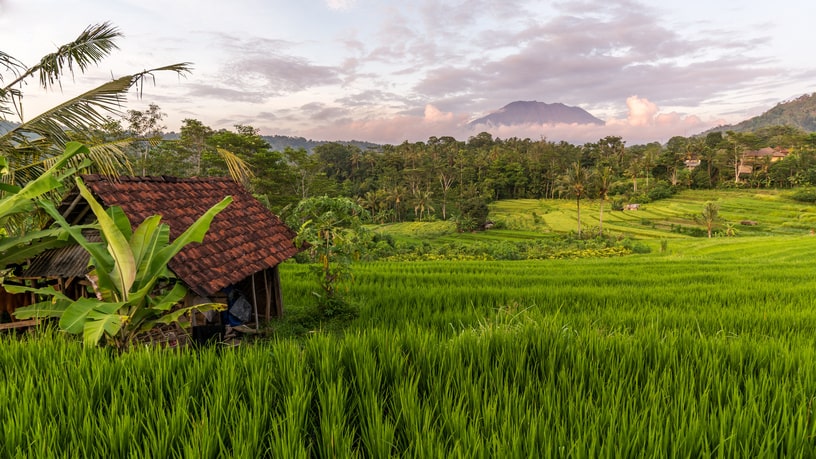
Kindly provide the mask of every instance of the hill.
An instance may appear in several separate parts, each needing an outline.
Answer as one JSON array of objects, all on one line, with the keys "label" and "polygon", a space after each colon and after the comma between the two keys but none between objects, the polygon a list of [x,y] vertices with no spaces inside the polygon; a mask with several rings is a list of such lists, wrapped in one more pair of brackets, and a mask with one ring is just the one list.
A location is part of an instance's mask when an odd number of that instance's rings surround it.
[{"label": "hill", "polygon": [[315,147],[329,143],[337,143],[345,145],[354,145],[362,150],[375,149],[379,149],[380,145],[370,142],[353,140],[349,141],[319,141],[308,139],[301,137],[294,137],[275,135],[273,136],[261,136],[270,146],[272,150],[279,151],[283,151],[288,147],[296,150],[302,148],[309,152],[313,151]]},{"label": "hill", "polygon": [[470,122],[469,126],[484,125],[498,126],[502,125],[545,124],[587,124],[604,125],[604,121],[597,118],[581,108],[569,106],[559,103],[550,104],[536,101],[515,101],[494,112]]},{"label": "hill", "polygon": [[781,102],[774,107],[760,115],[733,125],[720,126],[705,132],[723,132],[727,131],[742,132],[746,132],[755,131],[764,127],[784,125],[795,126],[807,132],[816,132],[816,93],[811,94],[806,94],[792,100]]}]

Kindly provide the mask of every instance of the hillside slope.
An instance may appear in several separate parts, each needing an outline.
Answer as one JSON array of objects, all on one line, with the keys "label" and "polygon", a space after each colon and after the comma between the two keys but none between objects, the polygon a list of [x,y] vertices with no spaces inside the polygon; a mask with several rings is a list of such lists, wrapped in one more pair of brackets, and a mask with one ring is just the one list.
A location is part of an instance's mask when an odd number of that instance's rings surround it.
[{"label": "hillside slope", "polygon": [[765,127],[785,125],[797,127],[807,132],[816,132],[816,93],[803,95],[793,100],[779,103],[774,107],[760,115],[741,122],[737,124],[718,127],[706,132],[723,132],[727,131],[744,132],[754,131]]}]

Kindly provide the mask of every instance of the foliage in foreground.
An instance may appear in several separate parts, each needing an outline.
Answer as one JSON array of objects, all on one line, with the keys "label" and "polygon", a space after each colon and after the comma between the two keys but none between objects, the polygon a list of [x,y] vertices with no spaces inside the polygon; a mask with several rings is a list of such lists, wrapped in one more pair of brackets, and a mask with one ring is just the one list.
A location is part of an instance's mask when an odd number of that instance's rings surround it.
[{"label": "foliage in foreground", "polygon": [[813,340],[801,336],[780,340],[714,334],[702,336],[694,329],[667,329],[656,323],[634,333],[573,325],[559,318],[546,318],[522,312],[501,313],[479,326],[446,336],[413,327],[399,331],[373,330],[338,338],[318,335],[300,345],[290,340],[232,349],[173,352],[141,349],[113,359],[105,352],[61,339],[41,338],[22,342],[4,341],[0,362],[5,378],[0,382],[1,456],[50,457],[69,450],[83,457],[338,457],[406,455],[412,457],[545,457],[559,455],[582,457],[683,456],[808,456],[816,454],[816,426],[810,412],[816,384]]},{"label": "foliage in foreground", "polygon": [[[51,166],[36,178],[28,182],[22,187],[6,184],[2,185],[3,193],[0,199],[0,227],[7,225],[9,221],[31,213],[44,195],[61,188],[64,180],[75,173],[76,169],[68,167],[68,163],[78,155],[88,154],[88,148],[76,142],[69,142],[62,155],[56,158]],[[36,255],[45,250],[66,244],[67,233],[60,229],[47,229],[15,235],[3,234],[0,238],[0,267],[4,268],[9,265],[21,262]],[[8,171],[8,159],[4,156],[0,156],[0,169],[4,175]],[[87,165],[84,161],[80,166]]]},{"label": "foliage in foreground", "polygon": [[[54,457],[68,450],[81,457],[560,457],[810,457],[816,454],[816,425],[812,411],[816,390],[816,320],[812,292],[812,260],[816,251],[816,238],[699,239],[683,245],[673,242],[671,253],[613,259],[492,262],[369,263],[358,265],[353,299],[360,304],[360,317],[341,334],[328,334],[317,328],[300,340],[279,339],[250,346],[178,350],[139,349],[114,357],[104,349],[86,348],[62,335],[0,340],[0,423],[0,457]],[[309,267],[286,263],[281,270],[288,311],[309,302],[314,282],[304,276]]]}]

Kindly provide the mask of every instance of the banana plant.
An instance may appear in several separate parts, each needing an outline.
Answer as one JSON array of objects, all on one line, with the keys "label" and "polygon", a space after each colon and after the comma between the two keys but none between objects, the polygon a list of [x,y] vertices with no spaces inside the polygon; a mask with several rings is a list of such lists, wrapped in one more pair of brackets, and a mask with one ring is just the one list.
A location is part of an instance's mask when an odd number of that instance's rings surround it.
[{"label": "banana plant", "polygon": [[[0,191],[2,195],[0,202],[0,227],[4,227],[9,219],[32,212],[41,198],[48,193],[61,188],[64,179],[76,173],[78,168],[89,166],[90,161],[86,160],[75,167],[68,167],[76,156],[87,155],[89,151],[87,147],[77,142],[68,142],[62,155],[59,156],[47,170],[21,187],[0,182]],[[4,228],[5,235],[0,236],[0,267],[5,267],[30,258],[45,250],[69,243],[68,233],[61,228],[55,228],[10,235]],[[8,159],[0,155],[0,175],[8,173]]]},{"label": "banana plant", "polygon": [[134,231],[121,207],[112,207],[106,211],[80,179],[75,180],[81,195],[88,203],[98,222],[97,226],[103,242],[91,242],[84,237],[80,227],[70,225],[50,202],[40,202],[41,206],[54,220],[65,231],[90,254],[90,263],[93,268],[87,276],[93,288],[95,296],[73,300],[53,288],[7,287],[12,292],[32,292],[46,296],[49,300],[18,309],[14,315],[19,319],[58,317],[60,328],[70,333],[82,334],[85,345],[96,345],[103,341],[120,349],[129,347],[137,335],[158,325],[178,322],[181,317],[192,310],[222,310],[227,306],[216,303],[174,308],[187,294],[187,288],[177,280],[168,267],[170,260],[189,243],[202,241],[214,217],[232,202],[232,198],[228,196],[207,211],[176,239],[170,242],[169,226],[161,222],[161,216],[148,217]]}]

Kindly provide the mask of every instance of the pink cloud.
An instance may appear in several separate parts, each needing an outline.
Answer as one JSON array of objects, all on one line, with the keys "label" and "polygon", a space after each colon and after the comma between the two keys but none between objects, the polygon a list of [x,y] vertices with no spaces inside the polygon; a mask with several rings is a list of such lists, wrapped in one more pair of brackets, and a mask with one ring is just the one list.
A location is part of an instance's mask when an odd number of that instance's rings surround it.
[{"label": "pink cloud", "polygon": [[625,117],[607,119],[605,125],[589,125],[567,124],[542,125],[504,126],[490,128],[489,132],[500,138],[515,137],[537,139],[543,136],[548,140],[559,141],[563,140],[575,144],[594,142],[606,136],[620,136],[630,145],[657,141],[662,143],[674,136],[692,136],[716,126],[724,124],[724,120],[713,120],[705,121],[694,115],[685,115],[675,112],[662,113],[657,105],[645,98],[634,95],[626,99],[627,113]]},{"label": "pink cloud", "polygon": [[373,118],[353,120],[342,120],[327,126],[321,126],[310,130],[305,134],[314,138],[338,140],[364,140],[377,143],[398,144],[404,141],[424,141],[432,136],[455,135],[467,121],[468,115],[457,115],[451,112],[444,112],[429,103],[425,108],[423,116],[405,115],[397,115],[385,118]]}]

